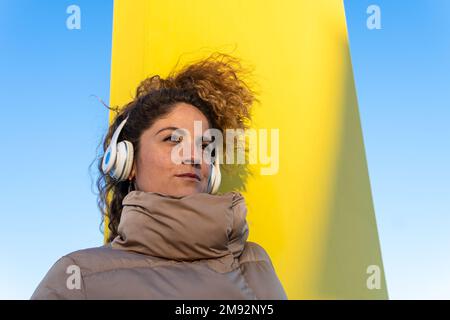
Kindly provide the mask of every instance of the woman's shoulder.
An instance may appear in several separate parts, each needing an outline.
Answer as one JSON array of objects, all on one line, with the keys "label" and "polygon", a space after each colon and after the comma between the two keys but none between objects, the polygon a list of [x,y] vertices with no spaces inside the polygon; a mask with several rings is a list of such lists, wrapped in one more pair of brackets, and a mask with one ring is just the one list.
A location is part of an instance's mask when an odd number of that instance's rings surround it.
[{"label": "woman's shoulder", "polygon": [[267,252],[262,246],[255,242],[247,241],[245,244],[244,249],[239,259],[240,263],[255,262],[266,262],[272,264],[271,260]]},{"label": "woman's shoulder", "polygon": [[73,251],[65,255],[64,256],[64,257],[69,258],[75,261],[82,261],[87,259],[91,260],[97,258],[102,259],[114,256],[116,252],[112,249],[110,244],[109,243],[101,246],[95,247],[86,248]]},{"label": "woman's shoulder", "polygon": [[96,273],[108,270],[115,267],[121,267],[116,261],[120,261],[120,257],[125,257],[127,253],[114,250],[108,245],[83,249],[71,252],[59,258],[51,267],[37,287],[30,299],[34,300],[47,299],[85,299],[84,279],[89,276]]},{"label": "woman's shoulder", "polygon": [[266,250],[260,245],[258,243],[247,241],[244,250],[239,259],[241,271],[249,284],[260,299],[276,300],[280,299],[284,300],[287,299],[286,293],[278,277],[273,264]]},{"label": "woman's shoulder", "polygon": [[138,268],[151,266],[163,259],[130,251],[113,248],[110,243],[101,246],[88,248],[74,251],[61,258],[71,261],[81,269],[84,275],[88,275],[104,271],[105,272],[121,268]]}]

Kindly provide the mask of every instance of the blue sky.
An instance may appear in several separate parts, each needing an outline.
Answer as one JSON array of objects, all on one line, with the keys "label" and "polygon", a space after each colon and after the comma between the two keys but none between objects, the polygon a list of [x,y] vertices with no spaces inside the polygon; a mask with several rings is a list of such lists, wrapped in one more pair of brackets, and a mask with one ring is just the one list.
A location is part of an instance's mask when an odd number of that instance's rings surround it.
[{"label": "blue sky", "polygon": [[[450,2],[445,0],[385,1],[345,0],[345,5],[352,60],[373,197],[389,294],[391,299],[450,298],[450,73],[450,23],[449,14]],[[366,27],[367,7],[372,4],[378,5],[381,11],[381,30],[370,30]]]},{"label": "blue sky", "polygon": [[[97,145],[107,128],[108,111],[92,94],[108,102],[111,52],[112,20],[112,0],[91,1],[17,0],[0,0],[0,97],[3,123],[0,127],[4,151],[0,160],[0,167],[4,169],[0,193],[3,240],[0,270],[0,299],[28,299],[51,265],[61,256],[79,249],[102,245],[102,236],[99,230],[100,216],[92,190],[88,166],[95,157]],[[450,82],[450,22],[448,15],[450,4],[447,0],[385,1],[345,0],[345,4],[352,59],[371,183],[389,294],[391,299],[414,298],[450,298]],[[366,9],[372,3],[381,7],[382,30],[367,30],[366,25]],[[75,2],[81,9],[81,30],[66,29],[66,8]]]},{"label": "blue sky", "polygon": [[66,8],[74,2],[68,1],[0,0],[0,96],[2,115],[0,130],[4,150],[0,159],[0,167],[4,168],[0,196],[3,246],[0,268],[0,298],[28,299],[51,265],[61,256],[78,249],[102,245],[102,236],[99,231],[100,213],[96,206],[96,196],[91,190],[91,181],[88,168],[95,155],[97,146],[107,127],[108,111],[92,94],[109,101],[109,89],[112,25],[112,1],[97,1],[77,0],[76,4],[81,8],[81,30],[69,30],[66,26]]}]

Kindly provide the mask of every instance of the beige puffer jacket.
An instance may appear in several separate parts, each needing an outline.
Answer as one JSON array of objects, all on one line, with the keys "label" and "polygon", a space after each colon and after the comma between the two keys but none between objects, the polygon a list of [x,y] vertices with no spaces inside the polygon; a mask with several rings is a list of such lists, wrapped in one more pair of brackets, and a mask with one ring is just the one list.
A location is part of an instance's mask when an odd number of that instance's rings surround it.
[{"label": "beige puffer jacket", "polygon": [[230,192],[219,195],[200,193],[178,198],[152,192],[132,191],[124,198],[121,219],[118,229],[119,235],[109,244],[99,247],[86,249],[74,252],[60,258],[52,267],[36,289],[31,299],[287,299],[286,294],[277,276],[269,256],[260,245],[247,241],[249,231],[246,219],[247,210],[244,198],[239,192]]}]

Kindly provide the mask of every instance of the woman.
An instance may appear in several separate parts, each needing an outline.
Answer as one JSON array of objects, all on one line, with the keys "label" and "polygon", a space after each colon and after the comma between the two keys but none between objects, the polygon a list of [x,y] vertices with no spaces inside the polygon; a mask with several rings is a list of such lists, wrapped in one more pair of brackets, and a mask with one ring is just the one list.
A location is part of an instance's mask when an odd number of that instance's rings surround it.
[{"label": "woman", "polygon": [[[99,203],[103,218],[107,216],[109,232],[108,243],[103,246],[76,251],[61,258],[54,264],[30,299],[288,299],[268,255],[260,245],[247,241],[249,231],[246,219],[247,210],[244,198],[238,191],[216,194],[220,179],[220,171],[215,151],[218,144],[204,133],[213,127],[223,133],[227,129],[245,129],[250,118],[250,109],[255,100],[254,92],[239,78],[243,70],[236,59],[224,54],[214,54],[205,59],[187,66],[163,79],[156,75],[146,79],[138,86],[135,98],[118,113],[103,143],[104,156],[99,159],[100,176],[97,184],[100,192]],[[188,146],[182,152],[173,152],[176,146]],[[202,148],[195,148],[193,141],[200,141]],[[205,150],[213,145],[210,159]],[[222,146],[225,150],[227,141],[223,140]]]}]

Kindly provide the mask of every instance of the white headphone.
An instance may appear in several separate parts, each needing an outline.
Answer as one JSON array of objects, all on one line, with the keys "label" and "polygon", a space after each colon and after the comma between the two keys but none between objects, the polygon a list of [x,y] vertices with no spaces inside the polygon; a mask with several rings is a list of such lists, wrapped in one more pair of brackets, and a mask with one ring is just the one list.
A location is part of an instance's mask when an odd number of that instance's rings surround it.
[{"label": "white headphone", "polygon": [[[103,157],[102,166],[102,170],[104,174],[109,174],[114,179],[118,181],[124,181],[129,177],[132,168],[134,155],[134,149],[132,143],[126,140],[121,141],[117,144],[118,137],[128,118],[123,120],[115,131],[111,139],[111,141]],[[208,181],[208,193],[212,194],[216,194],[219,188],[221,181],[221,175],[217,151],[216,149],[216,156],[213,164],[211,164],[211,174]]]}]

